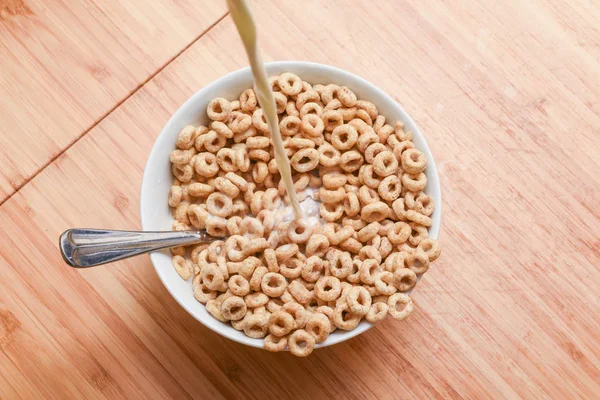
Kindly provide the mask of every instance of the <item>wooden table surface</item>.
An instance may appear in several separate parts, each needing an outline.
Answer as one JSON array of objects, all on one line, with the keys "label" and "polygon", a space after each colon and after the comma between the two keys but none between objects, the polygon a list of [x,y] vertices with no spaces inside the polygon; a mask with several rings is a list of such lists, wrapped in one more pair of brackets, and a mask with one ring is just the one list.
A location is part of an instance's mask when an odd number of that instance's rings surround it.
[{"label": "wooden table surface", "polygon": [[189,398],[479,398],[600,398],[600,4],[593,0],[533,0],[527,1],[351,0],[252,0],[266,60],[300,59],[335,65],[360,75],[387,91],[412,115],[426,137],[439,169],[443,195],[442,256],[413,293],[416,311],[406,322],[388,320],[353,340],[318,351],[305,360],[249,348],[218,336],[185,312],[164,289],[147,256],[79,272],[64,265],[56,247],[59,234],[70,226],[139,229],[139,191],[143,167],[153,142],[171,114],[193,93],[218,77],[246,65],[245,55],[223,1],[190,1],[0,0],[0,399]]}]

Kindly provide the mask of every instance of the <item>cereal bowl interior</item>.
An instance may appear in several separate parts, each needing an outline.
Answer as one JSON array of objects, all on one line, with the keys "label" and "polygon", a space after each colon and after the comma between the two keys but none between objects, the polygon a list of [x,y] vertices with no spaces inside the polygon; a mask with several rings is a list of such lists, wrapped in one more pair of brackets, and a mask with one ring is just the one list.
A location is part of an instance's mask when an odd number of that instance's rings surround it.
[{"label": "cereal bowl interior", "polygon": [[[205,124],[209,123],[206,111],[209,102],[215,98],[237,99],[242,91],[253,86],[252,76],[249,67],[226,75],[203,88],[182,105],[167,123],[154,144],[145,168],[141,190],[141,220],[143,231],[171,231],[173,219],[167,200],[173,180],[169,156],[175,145],[178,135],[184,126]],[[424,138],[413,121],[393,99],[381,90],[358,76],[331,66],[306,62],[288,61],[268,63],[266,67],[269,75],[276,75],[286,72],[293,72],[312,85],[318,83],[344,85],[351,89],[359,99],[370,101],[376,105],[380,113],[390,121],[401,120],[407,129],[413,132],[413,144],[426,155],[427,162],[425,173],[427,177],[427,185],[425,191],[434,201],[436,207],[431,217],[432,225],[429,229],[429,238],[437,239],[440,224],[441,208],[441,198],[438,177],[434,161]],[[191,280],[184,281],[172,267],[170,251],[154,252],[150,256],[157,273],[165,286],[178,303],[199,321],[212,330],[228,338],[247,345],[263,348],[263,339],[254,339],[235,329],[228,323],[221,322],[213,317],[206,311],[205,306],[196,300],[193,293]],[[362,333],[373,325],[363,319],[355,330],[347,331],[337,330],[315,347],[323,347],[344,341]]]}]

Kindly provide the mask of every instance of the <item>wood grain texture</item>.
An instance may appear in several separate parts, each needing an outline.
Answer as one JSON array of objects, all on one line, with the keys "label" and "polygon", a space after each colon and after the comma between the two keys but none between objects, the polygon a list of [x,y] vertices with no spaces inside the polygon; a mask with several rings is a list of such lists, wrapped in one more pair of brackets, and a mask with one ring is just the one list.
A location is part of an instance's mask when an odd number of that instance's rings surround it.
[{"label": "wood grain texture", "polygon": [[3,121],[0,125],[0,203],[80,136],[149,77],[191,43],[205,30],[225,14],[225,5],[219,1],[148,1],[139,0],[111,1],[77,0],[0,0],[0,113]]},{"label": "wood grain texture", "polygon": [[416,311],[406,322],[386,321],[356,339],[319,351],[305,360],[248,348],[222,338],[193,319],[167,294],[146,256],[86,271],[71,270],[62,263],[56,244],[60,232],[72,226],[138,229],[138,196],[143,166],[153,142],[168,118],[189,95],[216,78],[245,65],[245,57],[229,17],[225,18],[0,207],[0,394],[0,398],[169,398],[575,398],[591,399],[600,397],[600,194],[600,99],[598,6],[591,1],[562,2],[551,0],[492,2],[378,1],[333,1],[279,2],[253,1],[267,59],[301,59],[332,64],[357,73],[386,90],[411,114],[428,140],[440,172],[443,195],[442,257],[422,280],[413,295]]}]

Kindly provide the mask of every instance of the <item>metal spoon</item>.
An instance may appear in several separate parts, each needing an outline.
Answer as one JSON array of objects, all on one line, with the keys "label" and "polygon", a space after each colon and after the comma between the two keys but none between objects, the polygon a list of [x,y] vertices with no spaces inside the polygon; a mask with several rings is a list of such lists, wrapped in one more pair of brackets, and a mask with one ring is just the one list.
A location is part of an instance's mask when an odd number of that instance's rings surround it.
[{"label": "metal spoon", "polygon": [[210,236],[206,231],[178,231],[148,232],[90,229],[68,229],[59,237],[59,245],[62,257],[68,265],[78,268],[87,268],[166,248],[199,243],[209,243],[223,238]]}]

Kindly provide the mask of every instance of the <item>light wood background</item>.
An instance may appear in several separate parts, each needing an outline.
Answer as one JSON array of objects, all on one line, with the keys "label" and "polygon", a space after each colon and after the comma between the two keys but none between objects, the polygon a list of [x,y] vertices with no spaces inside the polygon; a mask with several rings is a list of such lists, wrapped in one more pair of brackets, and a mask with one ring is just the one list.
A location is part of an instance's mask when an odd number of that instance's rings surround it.
[{"label": "light wood background", "polygon": [[415,313],[406,322],[386,321],[356,339],[316,352],[306,360],[249,348],[221,338],[188,315],[166,292],[146,256],[79,272],[64,265],[56,247],[59,234],[69,227],[139,228],[138,197],[143,167],[155,138],[171,114],[196,90],[247,62],[223,1],[186,1],[0,0],[0,399],[135,398],[530,398],[600,398],[600,4],[592,0],[477,1],[391,0],[373,2],[360,0],[253,1],[266,60],[300,59],[332,64],[363,76],[395,97],[419,124],[433,152],[440,173],[443,195],[442,256],[414,291]]}]

